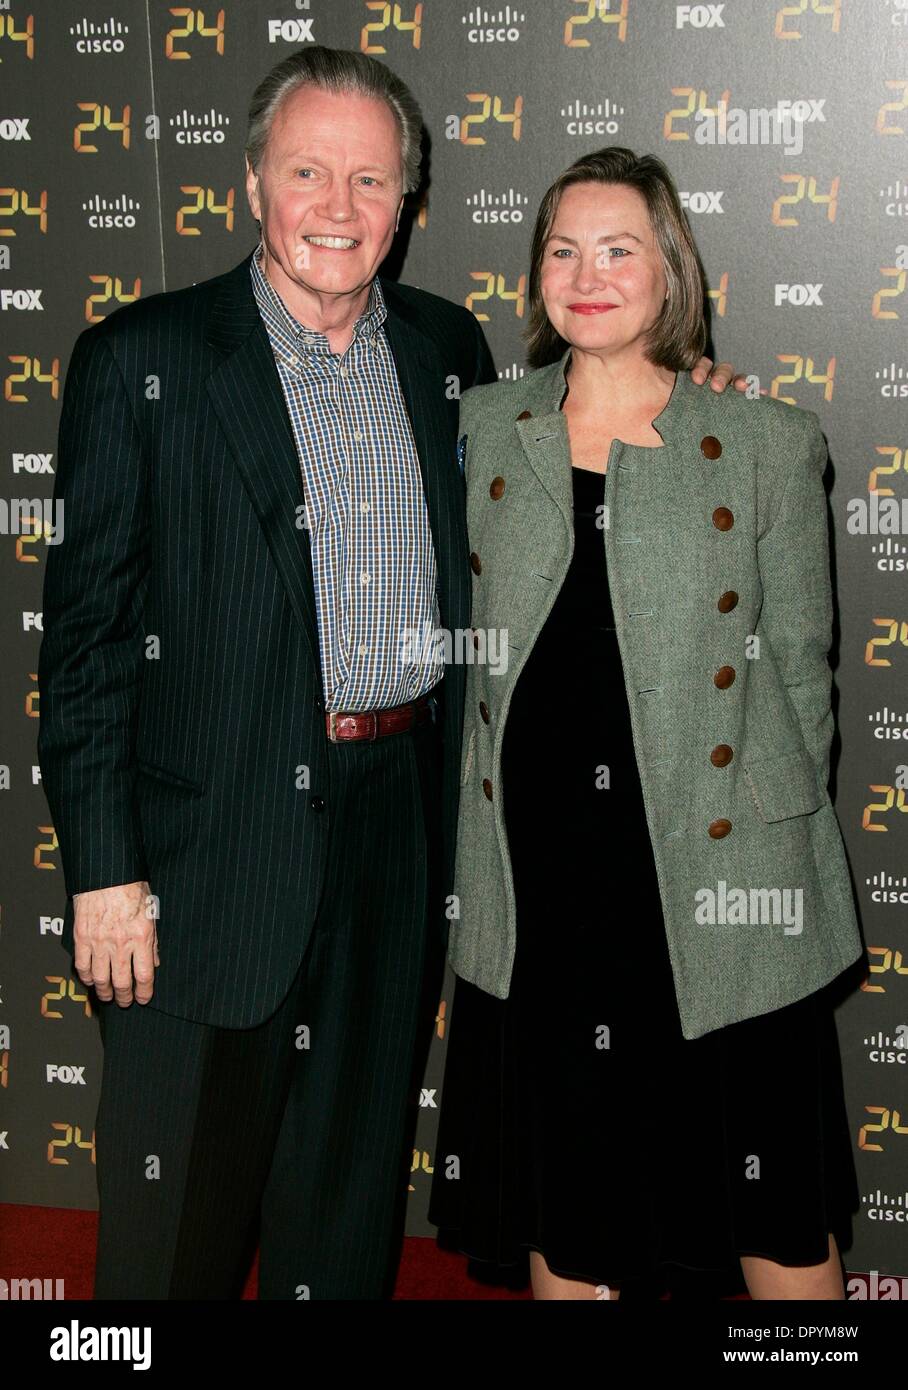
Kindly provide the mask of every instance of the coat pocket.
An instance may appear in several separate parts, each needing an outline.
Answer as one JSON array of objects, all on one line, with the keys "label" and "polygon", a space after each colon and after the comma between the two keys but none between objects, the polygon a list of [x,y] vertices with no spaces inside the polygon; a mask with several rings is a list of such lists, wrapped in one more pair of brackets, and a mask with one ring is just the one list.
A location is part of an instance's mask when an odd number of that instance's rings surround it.
[{"label": "coat pocket", "polygon": [[815,765],[806,751],[792,751],[784,754],[742,759],[742,767],[760,816],[767,823],[813,813],[827,802],[827,794],[820,784]]},{"label": "coat pocket", "polygon": [[136,761],[137,770],[140,774],[174,787],[200,795],[204,792],[203,784],[184,775],[159,766],[139,757]]},{"label": "coat pocket", "polygon": [[461,785],[464,786],[468,782],[473,763],[475,746],[476,730],[474,726],[470,734],[464,757],[461,778]]}]

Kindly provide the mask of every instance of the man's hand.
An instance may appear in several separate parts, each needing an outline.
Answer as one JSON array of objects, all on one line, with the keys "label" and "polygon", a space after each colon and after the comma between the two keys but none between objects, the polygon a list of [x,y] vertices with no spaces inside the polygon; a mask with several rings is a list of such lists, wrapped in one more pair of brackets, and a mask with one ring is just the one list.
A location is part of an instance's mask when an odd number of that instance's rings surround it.
[{"label": "man's hand", "polygon": [[[708,379],[713,390],[722,393],[731,382],[740,393],[747,389],[747,376],[743,374],[735,374],[731,363],[720,363],[713,366],[712,360],[703,356],[691,370],[691,379],[698,385],[704,385]],[[768,395],[767,388],[762,387],[758,390],[760,395]]]},{"label": "man's hand", "polygon": [[160,965],[157,942],[155,901],[150,892],[149,884],[143,881],[74,894],[74,966],[83,984],[94,986],[100,999],[107,1002],[114,998],[121,1007],[127,1007],[134,1001],[145,1005],[153,995],[154,969]]}]

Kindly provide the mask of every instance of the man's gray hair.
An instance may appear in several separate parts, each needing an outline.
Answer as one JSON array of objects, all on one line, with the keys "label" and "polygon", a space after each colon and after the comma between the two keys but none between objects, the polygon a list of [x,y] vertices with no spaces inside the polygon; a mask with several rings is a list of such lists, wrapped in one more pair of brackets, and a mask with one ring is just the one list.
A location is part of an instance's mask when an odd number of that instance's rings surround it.
[{"label": "man's gray hair", "polygon": [[264,155],[275,117],[283,101],[293,92],[305,86],[315,86],[325,91],[341,94],[353,94],[384,100],[396,118],[401,133],[401,151],[405,193],[413,192],[419,186],[421,157],[422,116],[416,101],[406,84],[381,62],[363,53],[320,46],[309,46],[298,51],[277,64],[266,76],[255,91],[250,104],[245,152],[253,171],[257,172]]}]

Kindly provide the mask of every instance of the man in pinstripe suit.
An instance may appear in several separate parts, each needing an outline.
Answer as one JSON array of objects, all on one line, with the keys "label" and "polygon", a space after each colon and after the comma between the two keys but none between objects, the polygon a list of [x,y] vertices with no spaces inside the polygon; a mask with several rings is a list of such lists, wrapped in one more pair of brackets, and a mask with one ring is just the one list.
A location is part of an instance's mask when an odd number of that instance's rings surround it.
[{"label": "man in pinstripe suit", "polygon": [[126,307],[79,337],[66,381],[55,496],[66,500],[67,544],[48,552],[40,674],[40,765],[61,848],[68,897],[63,938],[82,980],[96,987],[105,1055],[97,1133],[100,1215],[95,1298],[235,1298],[260,1215],[260,1297],[275,1299],[379,1298],[388,1294],[399,1205],[405,1196],[407,1110],[421,1038],[441,981],[457,804],[464,670],[413,636],[468,630],[470,585],[462,480],[456,465],[457,393],[495,375],[476,319],[447,301],[376,277],[419,169],[420,115],[406,86],[371,57],[310,47],[278,65],[253,96],[247,152],[249,200],[263,232],[260,249],[225,276]]}]

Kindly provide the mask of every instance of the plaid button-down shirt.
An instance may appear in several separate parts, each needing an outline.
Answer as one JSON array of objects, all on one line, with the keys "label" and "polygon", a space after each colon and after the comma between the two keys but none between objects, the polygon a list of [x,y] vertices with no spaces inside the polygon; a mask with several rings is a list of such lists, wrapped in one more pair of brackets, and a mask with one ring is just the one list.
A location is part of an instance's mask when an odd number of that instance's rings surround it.
[{"label": "plaid button-down shirt", "polygon": [[393,358],[383,327],[387,310],[378,280],[373,280],[365,312],[355,322],[352,342],[343,354],[332,353],[327,336],[297,323],[258,265],[262,246],[250,262],[254,295],[269,336],[285,398],[300,461],[313,570],[326,710],[356,712],[404,704],[431,689],[443,676],[436,561],[418,457]]}]

